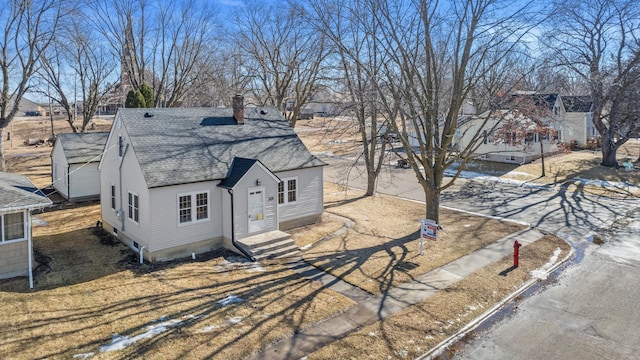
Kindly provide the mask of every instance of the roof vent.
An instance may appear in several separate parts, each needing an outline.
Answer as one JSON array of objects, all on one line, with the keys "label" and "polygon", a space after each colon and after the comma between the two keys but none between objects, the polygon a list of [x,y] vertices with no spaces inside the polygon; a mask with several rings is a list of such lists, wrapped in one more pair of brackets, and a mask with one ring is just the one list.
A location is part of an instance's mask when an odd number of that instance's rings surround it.
[{"label": "roof vent", "polygon": [[154,116],[155,115],[147,112],[144,114],[145,119],[146,118],[150,118]]}]

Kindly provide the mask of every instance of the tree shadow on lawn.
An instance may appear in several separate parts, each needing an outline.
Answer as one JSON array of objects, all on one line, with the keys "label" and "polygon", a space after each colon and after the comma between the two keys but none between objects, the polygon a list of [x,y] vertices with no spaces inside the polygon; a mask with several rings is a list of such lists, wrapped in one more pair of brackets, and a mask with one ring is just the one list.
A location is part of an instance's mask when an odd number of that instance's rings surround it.
[{"label": "tree shadow on lawn", "polygon": [[[172,347],[170,353],[161,352],[165,357],[179,359],[195,352],[198,357],[228,357],[247,356],[273,342],[289,336],[304,324],[324,297],[316,299],[324,290],[319,286],[309,292],[308,287],[311,281],[283,267],[271,266],[260,272],[256,272],[237,280],[225,280],[223,274],[209,284],[189,285],[188,281],[180,285],[180,280],[184,281],[196,277],[212,277],[211,267],[203,267],[182,276],[169,276],[155,279],[172,290],[161,293],[142,291],[138,296],[107,303],[84,303],[82,307],[75,309],[67,309],[61,304],[51,303],[48,308],[31,312],[29,321],[16,323],[14,327],[0,330],[0,334],[5,340],[5,347],[10,346],[18,355],[26,343],[51,341],[63,344],[58,351],[40,351],[37,356],[46,357],[70,356],[82,352],[98,352],[99,347],[110,343],[110,338],[104,336],[96,340],[87,340],[81,335],[97,326],[107,329],[114,328],[122,336],[134,337],[160,322],[175,321],[172,325],[167,326],[164,332],[119,351],[112,352],[108,357],[125,359],[133,357],[159,356],[158,348],[170,346],[173,341],[188,341],[191,345]],[[211,318],[223,323],[219,329],[202,335],[183,333],[182,329],[187,325],[192,329],[210,324]],[[241,326],[225,323],[223,319],[231,319],[245,313]],[[237,303],[227,305],[222,303],[230,295],[242,300]],[[106,295],[118,291],[119,287],[95,289]],[[283,328],[292,330],[276,337],[268,335]],[[35,337],[26,335],[45,328],[47,333]],[[127,286],[154,286],[141,282]],[[232,349],[243,341],[244,349]],[[260,345],[253,343],[247,344],[248,339],[255,339]],[[65,329],[56,327],[62,324],[68,324]],[[288,354],[280,354],[286,359]]]},{"label": "tree shadow on lawn", "polygon": [[[331,274],[345,282],[350,282],[347,278],[351,273],[363,271],[363,265],[373,256],[380,253],[390,257],[389,261],[381,268],[376,269],[377,273],[368,275],[367,278],[378,282],[378,289],[380,294],[384,294],[393,286],[397,272],[400,272],[407,275],[410,281],[416,279],[407,271],[418,266],[420,266],[409,261],[411,253],[405,244],[420,238],[420,230],[407,235],[399,238],[392,239],[370,247],[351,250],[347,249],[349,233],[341,234],[341,250],[338,254],[334,251],[320,253],[315,256],[304,255],[305,260],[322,270]],[[394,248],[402,250],[398,253],[394,252]],[[358,283],[351,285],[359,287]]]},{"label": "tree shadow on lawn", "polygon": [[78,284],[90,281],[110,275],[126,269],[116,262],[125,258],[132,252],[120,242],[108,244],[103,243],[94,233],[92,227],[59,234],[33,237],[34,261],[34,289],[29,289],[24,277],[7,279],[0,282],[0,292],[30,293]]}]

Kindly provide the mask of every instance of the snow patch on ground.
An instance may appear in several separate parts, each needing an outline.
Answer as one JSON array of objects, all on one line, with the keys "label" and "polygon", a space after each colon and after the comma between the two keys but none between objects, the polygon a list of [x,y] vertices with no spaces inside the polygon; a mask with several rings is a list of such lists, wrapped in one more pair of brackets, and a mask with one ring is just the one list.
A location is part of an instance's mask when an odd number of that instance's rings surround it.
[{"label": "snow patch on ground", "polygon": [[234,295],[231,294],[219,301],[217,302],[222,306],[226,306],[235,303],[239,303],[243,301],[244,300]]},{"label": "snow patch on ground", "polygon": [[227,320],[228,323],[233,324],[239,324],[243,319],[243,317],[241,316],[235,316],[237,317],[233,317]]},{"label": "snow patch on ground", "polygon": [[593,179],[587,179],[578,177],[573,180],[579,181],[581,185],[599,186],[605,188],[614,188],[621,189],[633,192],[640,190],[640,187],[631,184],[626,182],[617,182],[601,180]]},{"label": "snow patch on ground", "polygon": [[111,343],[100,347],[99,352],[108,352],[122,350],[129,346],[134,344],[140,340],[149,339],[165,332],[173,328],[181,325],[183,321],[179,319],[172,319],[172,320],[161,322],[157,324],[147,326],[145,332],[132,337],[128,336],[122,336],[117,333],[113,335]]},{"label": "snow patch on ground", "polygon": [[49,224],[48,222],[35,215],[33,216],[32,217],[32,224],[35,226],[48,226]]},{"label": "snow patch on ground", "polygon": [[232,270],[243,269],[249,272],[263,272],[266,270],[257,262],[252,262],[247,259],[243,257],[237,256],[229,256],[223,260],[220,264],[213,266],[214,271],[219,272],[224,272]]},{"label": "snow patch on ground", "polygon": [[87,359],[92,357],[96,354],[94,352],[90,352],[88,353],[78,354],[74,354],[73,357],[73,359]]},{"label": "snow patch on ground", "polygon": [[195,333],[203,334],[201,333],[209,333],[221,327],[217,326],[218,325],[210,325],[212,326],[207,326],[197,330],[196,329]]},{"label": "snow patch on ground", "polygon": [[532,271],[531,275],[534,279],[543,280],[547,279],[548,274],[548,270],[557,262],[559,254],[563,251],[559,248],[556,248],[553,253],[554,254],[550,257],[549,261],[540,268]]},{"label": "snow patch on ground", "polygon": [[640,258],[640,220],[636,220],[627,227],[623,233],[619,233],[608,238],[606,243],[598,249],[598,253],[600,253],[608,256],[618,263],[623,264],[632,264],[637,263]]}]

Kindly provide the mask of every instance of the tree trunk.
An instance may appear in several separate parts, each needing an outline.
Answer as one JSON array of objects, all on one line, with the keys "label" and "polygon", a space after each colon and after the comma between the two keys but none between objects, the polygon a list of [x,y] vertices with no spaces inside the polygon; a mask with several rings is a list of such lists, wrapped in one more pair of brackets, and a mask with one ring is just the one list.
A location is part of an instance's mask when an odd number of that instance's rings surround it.
[{"label": "tree trunk", "polygon": [[540,145],[541,163],[542,168],[541,171],[541,177],[545,177],[546,176],[545,165],[545,161],[544,152],[543,143],[544,142],[540,141]]},{"label": "tree trunk", "polygon": [[439,224],[439,199],[440,191],[427,187],[425,190],[426,214],[426,218],[434,221]]},{"label": "tree trunk", "polygon": [[602,150],[603,159],[601,165],[603,166],[617,168],[618,164],[616,158],[616,152],[617,148],[611,143],[611,139],[603,135],[602,140],[602,147],[601,152]]},{"label": "tree trunk", "polygon": [[[0,127],[0,171],[6,171],[6,162],[4,149],[5,135],[5,127]],[[12,137],[15,134],[11,134]]]},{"label": "tree trunk", "polygon": [[373,196],[375,192],[376,178],[377,178],[375,172],[371,171],[367,171],[367,189],[365,195],[366,196]]}]

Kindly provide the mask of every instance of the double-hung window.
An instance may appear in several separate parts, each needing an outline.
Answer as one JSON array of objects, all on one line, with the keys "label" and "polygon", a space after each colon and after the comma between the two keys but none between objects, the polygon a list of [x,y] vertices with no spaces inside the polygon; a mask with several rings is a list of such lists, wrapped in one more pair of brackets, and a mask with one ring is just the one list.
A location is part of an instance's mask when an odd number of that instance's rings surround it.
[{"label": "double-hung window", "polygon": [[293,203],[297,201],[298,194],[297,193],[297,178],[286,178],[281,181],[278,185],[278,204],[282,204]]},{"label": "double-hung window", "polygon": [[110,191],[110,199],[111,207],[114,211],[116,208],[116,188],[114,184],[111,184]]},{"label": "double-hung window", "polygon": [[210,215],[209,198],[209,191],[205,192],[198,192],[182,194],[178,194],[178,216],[179,224],[186,224],[209,220]]},{"label": "double-hung window", "polygon": [[128,192],[128,218],[134,222],[137,223],[139,222],[139,195],[131,192]]},{"label": "double-hung window", "polygon": [[25,224],[25,212],[17,212],[13,213],[9,213],[0,215],[0,242],[3,242],[15,240],[22,240],[26,239]]}]

